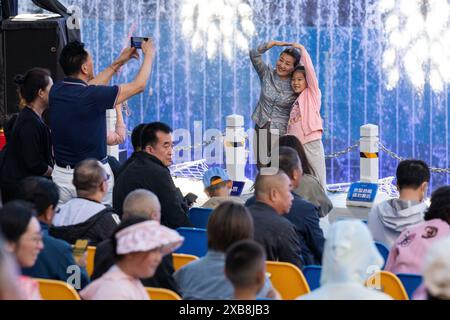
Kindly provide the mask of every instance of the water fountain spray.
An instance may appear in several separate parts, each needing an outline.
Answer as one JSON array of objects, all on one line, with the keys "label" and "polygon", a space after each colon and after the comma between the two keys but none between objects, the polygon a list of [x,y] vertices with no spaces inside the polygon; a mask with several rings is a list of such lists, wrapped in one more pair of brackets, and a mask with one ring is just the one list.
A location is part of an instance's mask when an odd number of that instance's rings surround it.
[{"label": "water fountain spray", "polygon": [[230,62],[233,57],[233,41],[242,51],[247,51],[249,47],[249,39],[255,34],[255,27],[252,21],[252,10],[246,1],[238,0],[185,0],[181,8],[182,32],[187,39],[191,39],[192,50],[197,51],[206,45],[208,59],[213,59],[217,55],[219,48],[222,48],[225,58]]},{"label": "water fountain spray", "polygon": [[450,6],[447,0],[380,0],[379,7],[384,16],[384,30],[387,41],[383,56],[383,67],[387,74],[387,86],[389,90],[396,87],[400,78],[401,68],[405,71],[415,88],[421,90],[428,80],[434,92],[442,92],[446,83],[450,83]]}]

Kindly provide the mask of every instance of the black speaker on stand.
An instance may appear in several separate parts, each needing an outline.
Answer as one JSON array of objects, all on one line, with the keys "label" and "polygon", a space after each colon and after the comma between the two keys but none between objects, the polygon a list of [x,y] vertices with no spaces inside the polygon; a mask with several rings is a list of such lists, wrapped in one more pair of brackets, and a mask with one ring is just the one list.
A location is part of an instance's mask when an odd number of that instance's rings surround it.
[{"label": "black speaker on stand", "polygon": [[[58,60],[60,53],[69,40],[70,34],[70,41],[75,40],[80,40],[80,30],[68,30],[66,20],[68,16],[63,16],[58,18],[50,18],[42,20],[30,21],[15,21],[11,18],[1,21],[0,50],[0,112],[3,119],[9,115],[18,112],[18,98],[15,85],[12,80],[16,74],[21,74],[34,67],[39,67],[51,70],[53,80],[56,81],[63,79],[64,75],[59,65]],[[51,0],[43,1],[48,4],[54,2]],[[42,2],[33,0],[34,3]]]}]

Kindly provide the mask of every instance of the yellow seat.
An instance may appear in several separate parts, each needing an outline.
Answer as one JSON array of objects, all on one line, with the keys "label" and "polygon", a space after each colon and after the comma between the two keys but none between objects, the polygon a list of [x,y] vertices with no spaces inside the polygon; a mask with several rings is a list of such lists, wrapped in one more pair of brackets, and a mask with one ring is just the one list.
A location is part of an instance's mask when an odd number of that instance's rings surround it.
[{"label": "yellow seat", "polygon": [[146,287],[147,292],[151,300],[182,300],[182,298],[175,292],[167,289],[150,287]]},{"label": "yellow seat", "polygon": [[89,276],[90,278],[93,273],[94,269],[94,260],[96,249],[96,247],[94,246],[88,246],[87,253],[86,269]]},{"label": "yellow seat", "polygon": [[372,288],[379,289],[386,294],[390,296],[395,300],[409,300],[408,295],[402,283],[398,277],[394,274],[390,272],[386,271],[378,271],[371,275],[366,282],[366,286]]},{"label": "yellow seat", "polygon": [[81,300],[77,292],[73,287],[62,281],[43,279],[36,278],[35,280],[39,283],[39,288],[41,296],[45,300]]},{"label": "yellow seat", "polygon": [[292,264],[283,262],[267,261],[266,264],[266,270],[270,275],[270,279],[274,288],[279,292],[283,300],[293,300],[302,295],[304,295],[310,292],[309,286],[302,272],[299,268]]},{"label": "yellow seat", "polygon": [[187,264],[191,262],[200,259],[196,256],[194,255],[184,254],[174,253],[172,254],[173,258],[173,263],[175,271],[179,270],[182,267]]}]

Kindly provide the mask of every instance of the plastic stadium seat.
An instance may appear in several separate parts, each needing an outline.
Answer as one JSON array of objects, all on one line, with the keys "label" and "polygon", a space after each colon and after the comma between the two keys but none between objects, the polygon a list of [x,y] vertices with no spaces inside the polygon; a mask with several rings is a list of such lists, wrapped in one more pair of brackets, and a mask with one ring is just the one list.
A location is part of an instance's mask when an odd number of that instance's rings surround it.
[{"label": "plastic stadium seat", "polygon": [[408,295],[402,283],[398,277],[394,274],[390,272],[386,271],[377,271],[371,276],[369,278],[366,283],[366,286],[376,289],[380,289],[383,292],[391,296],[395,300],[409,300]]},{"label": "plastic stadium seat", "polygon": [[176,253],[181,253],[194,255],[198,257],[202,257],[205,256],[208,250],[207,243],[207,234],[206,229],[192,228],[178,228],[177,230],[179,234],[185,238],[183,244],[180,248],[176,250]]},{"label": "plastic stadium seat", "polygon": [[322,267],[319,265],[311,265],[304,267],[303,272],[303,273],[307,281],[311,291],[316,289],[320,287],[320,282]]},{"label": "plastic stadium seat", "polygon": [[292,264],[283,262],[267,261],[266,264],[266,270],[270,275],[270,279],[274,288],[279,292],[283,300],[293,300],[302,295],[304,295],[310,292],[309,286],[301,270]]},{"label": "plastic stadium seat", "polygon": [[196,208],[191,208],[188,215],[191,222],[194,226],[196,228],[202,228],[206,230],[209,217],[213,209],[208,208],[204,208],[194,207]]},{"label": "plastic stadium seat", "polygon": [[412,299],[412,297],[417,288],[422,284],[423,279],[421,275],[411,274],[397,274],[398,279],[399,278],[403,285],[410,299]]},{"label": "plastic stadium seat", "polygon": [[390,251],[388,247],[382,243],[378,242],[374,242],[374,243],[382,257],[384,258],[384,264],[382,268],[383,270],[384,268],[386,263],[389,255],[389,251]]},{"label": "plastic stadium seat", "polygon": [[96,251],[96,247],[94,246],[88,246],[87,253],[86,269],[89,276],[90,278],[93,273],[94,269],[94,259]]},{"label": "plastic stadium seat", "polygon": [[191,262],[200,259],[196,256],[187,254],[174,253],[172,254],[173,260],[174,270],[176,271],[185,265]]},{"label": "plastic stadium seat", "polygon": [[182,300],[182,299],[176,292],[166,289],[160,288],[146,287],[147,292],[151,300]]},{"label": "plastic stadium seat", "polygon": [[35,279],[39,284],[39,288],[41,296],[45,300],[81,300],[76,290],[65,282],[61,281],[52,280],[36,278]]}]

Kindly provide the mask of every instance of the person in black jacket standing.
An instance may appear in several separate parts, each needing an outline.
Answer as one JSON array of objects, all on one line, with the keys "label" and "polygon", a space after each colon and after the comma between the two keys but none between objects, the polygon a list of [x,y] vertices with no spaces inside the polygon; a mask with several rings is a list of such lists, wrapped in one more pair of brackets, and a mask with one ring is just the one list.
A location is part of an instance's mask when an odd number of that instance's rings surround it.
[{"label": "person in black jacket standing", "polygon": [[2,198],[3,204],[14,199],[18,190],[18,183],[24,178],[30,176],[39,176],[50,177],[52,173],[54,162],[51,137],[49,129],[42,119],[43,112],[48,108],[49,102],[49,93],[53,83],[50,72],[47,70],[39,68],[35,68],[26,72],[25,75],[17,75],[14,80],[17,85],[20,99],[25,106],[24,106],[15,122],[12,132],[1,167],[1,178]]},{"label": "person in black jacket standing", "polygon": [[142,152],[137,153],[134,161],[129,164],[121,173],[114,187],[113,194],[113,207],[121,216],[124,200],[129,193],[137,189],[145,189],[154,193],[158,198],[161,204],[161,224],[173,229],[181,227],[193,227],[187,216],[187,208],[181,193],[176,187],[173,181],[168,168],[172,163],[173,147],[172,129],[164,123],[156,122],[147,124],[142,130],[141,139]]}]

